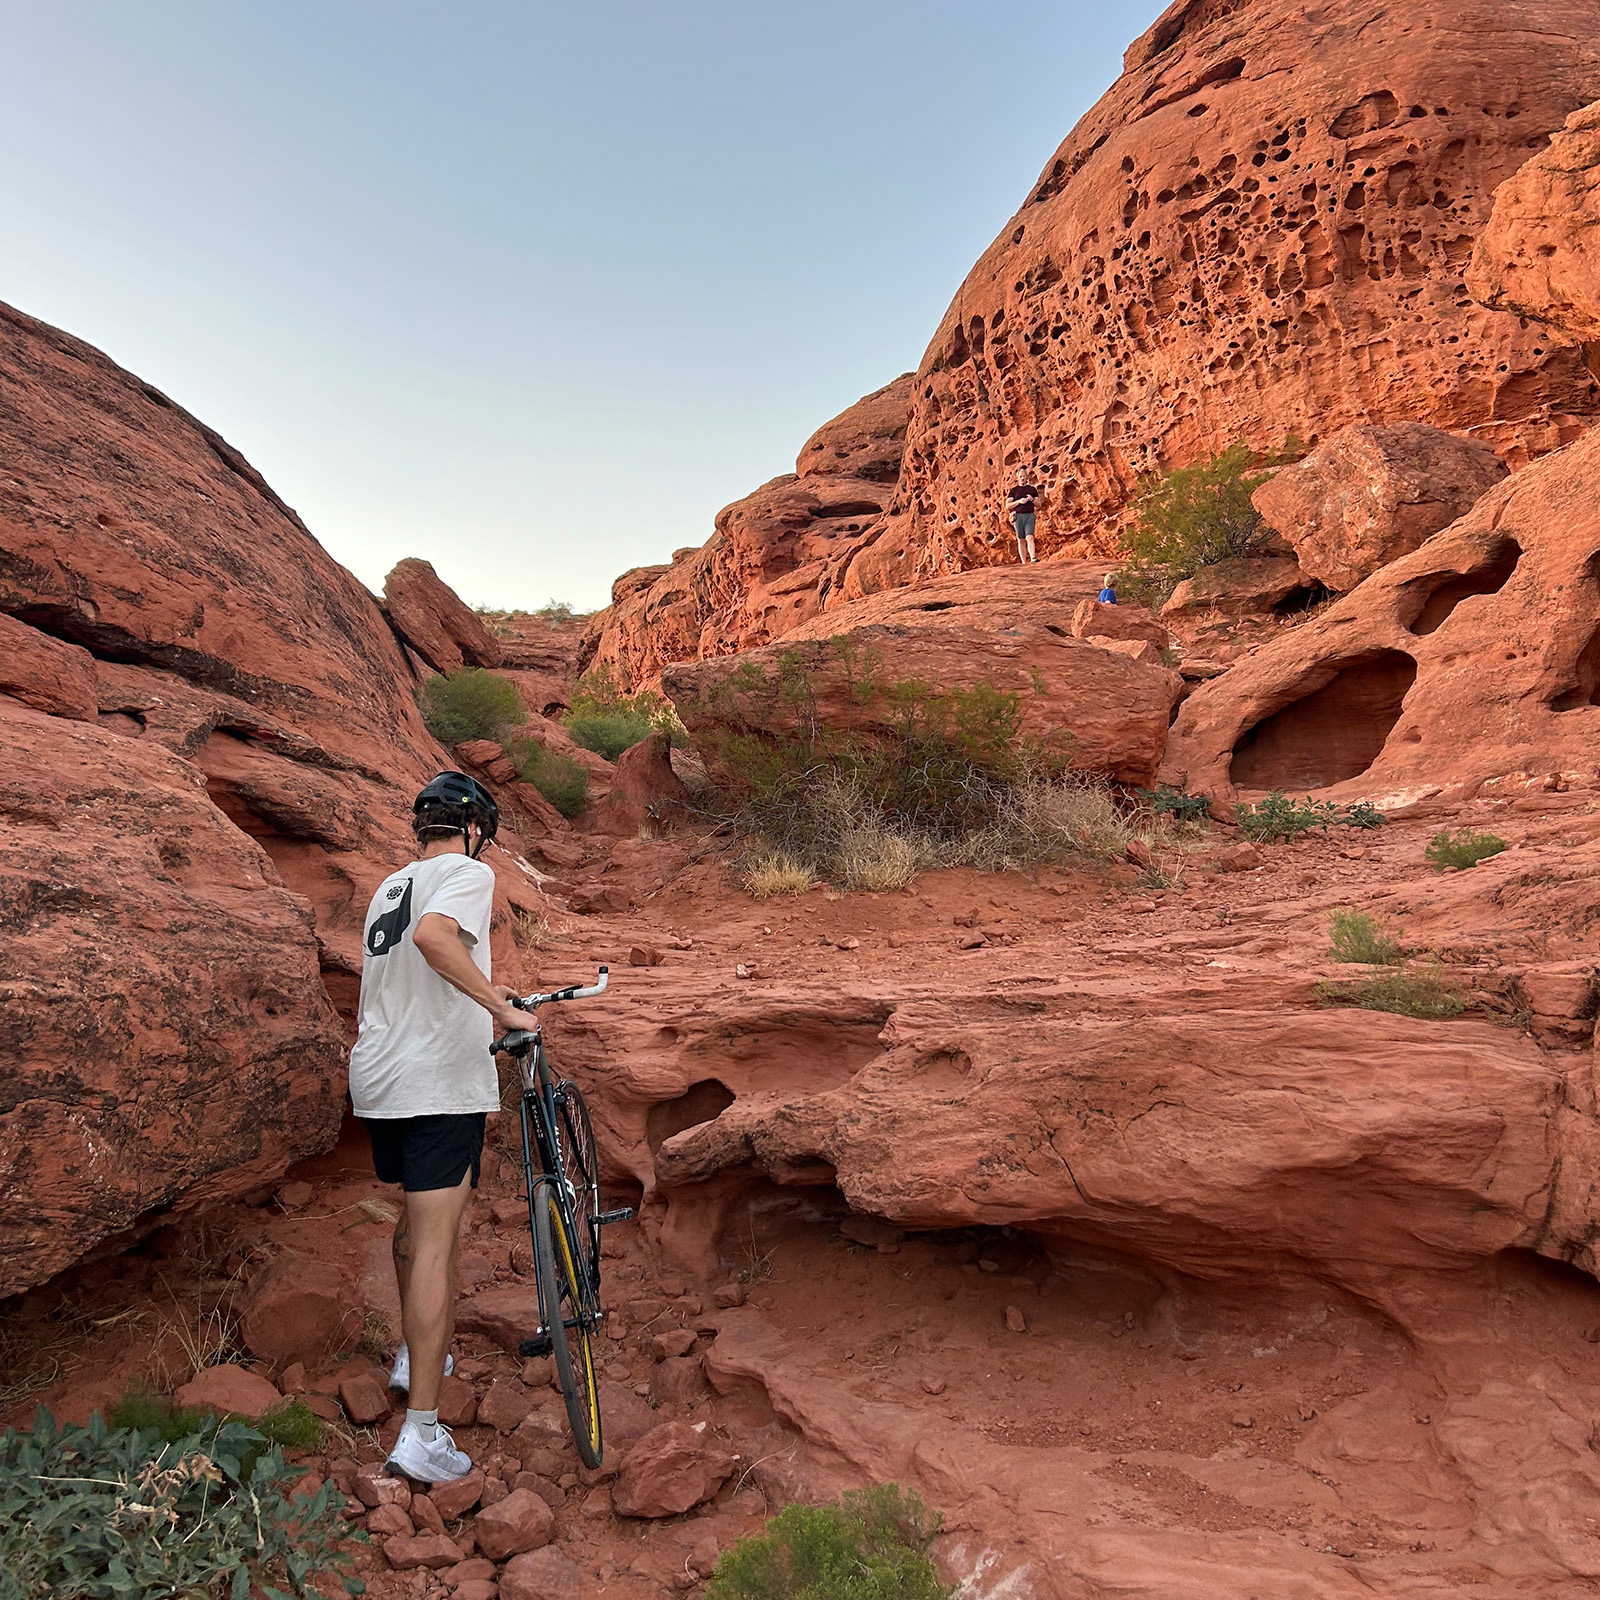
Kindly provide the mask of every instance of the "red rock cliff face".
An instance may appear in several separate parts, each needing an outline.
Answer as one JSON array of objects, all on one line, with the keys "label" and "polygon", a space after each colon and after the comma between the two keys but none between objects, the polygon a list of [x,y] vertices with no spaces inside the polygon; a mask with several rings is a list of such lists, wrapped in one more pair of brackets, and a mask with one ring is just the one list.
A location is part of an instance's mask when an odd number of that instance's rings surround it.
[{"label": "red rock cliff face", "polygon": [[40,1281],[96,1248],[196,1205],[245,1192],[334,1140],[344,1102],[344,1026],[359,974],[361,916],[375,883],[410,855],[409,802],[419,784],[449,762],[420,722],[411,670],[373,597],[327,554],[234,448],[92,347],[0,305],[0,1296]]},{"label": "red rock cliff face", "polygon": [[1457,0],[1405,5],[1355,0],[1308,6],[1276,0],[1181,0],[1127,51],[1125,74],[1064,141],[1021,209],[963,283],[918,372],[900,492],[887,529],[856,564],[867,588],[1002,559],[999,498],[1015,464],[1031,465],[1048,491],[1040,523],[1045,552],[1109,548],[1139,475],[1214,452],[1236,440],[1274,446],[1292,429],[1310,442],[1352,422],[1422,421],[1489,441],[1513,467],[1572,439],[1600,401],[1578,352],[1469,302],[1462,280],[1497,185],[1545,145],[1570,112],[1600,94],[1600,9],[1590,0]]}]

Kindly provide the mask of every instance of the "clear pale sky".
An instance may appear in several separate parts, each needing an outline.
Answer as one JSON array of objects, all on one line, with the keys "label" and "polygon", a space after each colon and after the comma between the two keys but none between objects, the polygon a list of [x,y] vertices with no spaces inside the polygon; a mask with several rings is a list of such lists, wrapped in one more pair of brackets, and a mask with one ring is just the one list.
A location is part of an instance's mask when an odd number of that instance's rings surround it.
[{"label": "clear pale sky", "polygon": [[0,105],[0,297],[101,347],[225,435],[252,460],[331,551],[374,589],[401,556],[425,556],[470,603],[603,605],[615,575],[709,538],[716,510],[785,470],[815,427],[917,362],[954,291],[1076,119],[1119,73],[1121,52],[1163,6],[1059,0],[802,0],[788,4],[590,0],[585,4],[194,0],[14,0],[0,6],[9,72]]}]

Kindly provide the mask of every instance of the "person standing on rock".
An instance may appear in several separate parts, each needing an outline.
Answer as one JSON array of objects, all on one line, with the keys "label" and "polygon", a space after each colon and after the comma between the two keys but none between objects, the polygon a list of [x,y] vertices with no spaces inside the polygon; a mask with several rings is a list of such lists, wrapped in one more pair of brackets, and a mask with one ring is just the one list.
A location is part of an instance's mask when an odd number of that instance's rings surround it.
[{"label": "person standing on rock", "polygon": [[1024,564],[1037,562],[1035,539],[1037,502],[1042,492],[1030,479],[1026,469],[1018,467],[1014,485],[1007,491],[1007,510],[1010,515],[1018,545],[1019,561]]},{"label": "person standing on rock", "polygon": [[453,1332],[456,1252],[461,1220],[479,1176],[487,1113],[499,1109],[498,1076],[489,1050],[495,1031],[521,1028],[527,1018],[509,1003],[514,991],[490,982],[489,933],[495,875],[478,857],[498,829],[498,807],[489,792],[471,777],[453,771],[439,774],[415,797],[412,823],[421,854],[384,880],[372,898],[365,921],[358,1037],[349,1061],[351,1101],[370,1138],[378,1178],[404,1190],[404,1209],[394,1235],[393,1256],[401,1303],[403,1335],[390,1385],[408,1392],[408,1410],[387,1466],[423,1482],[460,1478],[472,1464],[438,1420],[439,1395]]}]

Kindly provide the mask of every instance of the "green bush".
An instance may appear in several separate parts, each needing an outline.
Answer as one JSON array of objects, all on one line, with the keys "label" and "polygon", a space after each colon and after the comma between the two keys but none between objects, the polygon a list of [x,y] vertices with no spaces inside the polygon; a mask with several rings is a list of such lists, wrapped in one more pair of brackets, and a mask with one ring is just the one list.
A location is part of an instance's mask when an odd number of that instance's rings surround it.
[{"label": "green bush", "polygon": [[1291,436],[1282,451],[1264,456],[1240,442],[1218,455],[1145,482],[1134,503],[1135,522],[1121,540],[1129,560],[1116,585],[1135,599],[1163,602],[1180,582],[1223,560],[1261,555],[1274,537],[1250,501],[1254,491],[1271,477],[1275,469],[1305,453],[1302,443]]},{"label": "green bush", "polygon": [[1397,965],[1404,959],[1401,947],[1369,914],[1355,910],[1335,910],[1330,917],[1330,941],[1334,959],[1342,963],[1377,965]]},{"label": "green bush", "polygon": [[1181,822],[1199,822],[1210,818],[1210,797],[1192,795],[1164,784],[1154,790],[1138,789],[1136,793],[1140,799],[1147,801],[1157,816],[1170,816]]},{"label": "green bush", "polygon": [[576,742],[612,761],[660,728],[675,742],[681,741],[684,731],[670,703],[661,694],[647,690],[630,695],[621,687],[610,664],[602,663],[582,676],[574,692],[572,706],[562,720]]},{"label": "green bush", "polygon": [[7,1430],[0,1442],[0,1592],[17,1600],[129,1600],[138,1596],[288,1599],[316,1594],[312,1579],[337,1575],[350,1595],[365,1587],[348,1573],[342,1493],[330,1482],[312,1495],[288,1496],[301,1474],[260,1431],[238,1421],[208,1422],[173,1440],[157,1428],[108,1427],[97,1414],[87,1427],[60,1427],[42,1409],[29,1433]]},{"label": "green bush", "polygon": [[724,1552],[706,1589],[707,1600],[946,1600],[953,1590],[939,1581],[928,1551],[942,1524],[915,1495],[891,1484],[845,1494],[837,1505],[816,1506],[793,1504],[769,1521],[763,1534],[746,1538]]},{"label": "green bush", "polygon": [[1351,1006],[1427,1020],[1446,1020],[1460,1015],[1466,1008],[1466,1002],[1456,989],[1436,974],[1407,970],[1350,982],[1323,981],[1316,985],[1316,993],[1323,1004]]},{"label": "green bush", "polygon": [[526,722],[526,710],[513,683],[504,677],[486,669],[467,668],[447,676],[431,677],[422,686],[419,697],[424,720],[430,734],[449,747],[475,738],[502,741],[509,732]]},{"label": "green bush", "polygon": [[1496,855],[1508,849],[1506,841],[1492,834],[1464,829],[1454,833],[1447,829],[1435,835],[1425,849],[1425,860],[1436,869],[1471,867],[1479,861]]},{"label": "green bush", "polygon": [[579,814],[588,803],[589,773],[580,763],[531,739],[518,739],[510,746],[508,752],[515,763],[522,780],[531,784],[564,816],[570,818]]},{"label": "green bush", "polygon": [[1297,801],[1280,791],[1272,791],[1260,802],[1239,807],[1235,818],[1242,833],[1259,842],[1286,842],[1317,828],[1326,832],[1331,825],[1343,825],[1365,830],[1381,826],[1384,818],[1369,802],[1357,802],[1347,809],[1329,801],[1316,801],[1307,796]]}]

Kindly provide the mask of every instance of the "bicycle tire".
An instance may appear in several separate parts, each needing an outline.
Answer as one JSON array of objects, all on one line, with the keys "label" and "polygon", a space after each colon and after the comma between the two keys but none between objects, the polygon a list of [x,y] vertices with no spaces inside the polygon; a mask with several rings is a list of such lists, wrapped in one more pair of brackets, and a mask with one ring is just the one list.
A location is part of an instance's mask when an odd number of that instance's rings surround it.
[{"label": "bicycle tire", "polygon": [[597,1312],[600,1277],[599,1175],[598,1154],[586,1102],[577,1085],[566,1079],[556,1083],[554,1096],[561,1124],[560,1153],[563,1172],[569,1183],[576,1244],[591,1295],[596,1297],[589,1308]]},{"label": "bicycle tire", "polygon": [[535,1209],[534,1243],[539,1302],[543,1324],[551,1339],[551,1350],[577,1452],[586,1467],[599,1468],[604,1453],[599,1398],[584,1301],[567,1224],[562,1215],[554,1186],[548,1181],[540,1185]]}]

